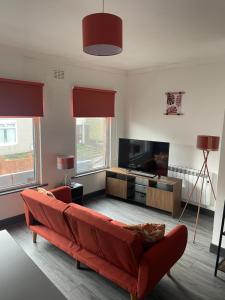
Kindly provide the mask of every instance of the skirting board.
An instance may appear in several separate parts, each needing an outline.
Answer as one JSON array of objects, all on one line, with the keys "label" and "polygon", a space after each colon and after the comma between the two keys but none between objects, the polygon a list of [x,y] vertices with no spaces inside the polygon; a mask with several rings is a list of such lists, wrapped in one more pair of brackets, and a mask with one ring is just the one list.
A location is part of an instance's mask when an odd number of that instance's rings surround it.
[{"label": "skirting board", "polygon": [[[218,246],[212,243],[211,242],[209,251],[215,254],[217,254]],[[225,257],[225,248],[221,248],[220,255],[223,257]]]},{"label": "skirting board", "polygon": [[[200,209],[200,213],[208,216],[214,217],[214,211],[210,210],[206,208],[201,207]],[[196,205],[194,205],[190,203],[188,204],[188,208],[196,212],[197,212],[198,206]],[[181,206],[184,207],[186,202],[182,201],[181,202]]]},{"label": "skirting board", "polygon": [[96,197],[99,196],[105,195],[105,189],[101,189],[103,190],[99,190],[88,194],[86,194],[83,196],[84,200],[88,200]]},{"label": "skirting board", "polygon": [[26,221],[25,220],[25,215],[23,214],[19,214],[21,215],[14,216],[6,219],[0,220],[0,230],[2,230],[11,225],[14,224],[22,222]]}]

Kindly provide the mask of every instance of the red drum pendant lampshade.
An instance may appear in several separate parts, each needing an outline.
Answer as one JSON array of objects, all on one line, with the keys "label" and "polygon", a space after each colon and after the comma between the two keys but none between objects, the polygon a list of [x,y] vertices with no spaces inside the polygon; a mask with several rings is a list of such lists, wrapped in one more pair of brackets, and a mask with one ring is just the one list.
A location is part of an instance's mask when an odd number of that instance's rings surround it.
[{"label": "red drum pendant lampshade", "polygon": [[91,14],[83,18],[82,22],[83,32],[83,51],[88,54],[98,56],[110,56],[118,54],[122,52],[122,19],[115,15],[107,13],[101,12],[103,13],[97,13]]},{"label": "red drum pendant lampshade", "polygon": [[214,136],[198,135],[197,138],[197,148],[201,150],[212,151],[218,151],[219,147],[219,143],[220,139],[218,136]]}]

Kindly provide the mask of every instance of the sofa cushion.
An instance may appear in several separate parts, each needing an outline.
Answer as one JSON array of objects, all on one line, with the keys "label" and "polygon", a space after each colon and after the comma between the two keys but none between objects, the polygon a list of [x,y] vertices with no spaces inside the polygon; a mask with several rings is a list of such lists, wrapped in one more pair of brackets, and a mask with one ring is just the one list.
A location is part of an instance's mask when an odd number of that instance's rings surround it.
[{"label": "sofa cushion", "polygon": [[82,247],[88,250],[97,255],[100,255],[100,251],[97,239],[95,227],[96,223],[101,223],[102,227],[106,223],[112,220],[111,219],[91,209],[75,204],[70,204],[70,206],[65,212],[70,227],[78,244]]},{"label": "sofa cushion", "polygon": [[32,225],[31,224],[30,229],[47,240],[54,245],[62,250],[68,254],[72,256],[75,256],[76,254],[80,249],[80,248],[76,243],[51,229],[47,228],[46,226],[40,225]]},{"label": "sofa cushion", "polygon": [[36,191],[28,189],[21,192],[21,196],[23,197],[25,204],[28,208],[35,219],[37,221],[41,224],[53,230],[69,239],[74,240],[72,233],[67,225],[63,214],[68,205],[54,198],[49,197]]},{"label": "sofa cushion", "polygon": [[137,233],[128,231],[115,224],[111,222],[105,226],[97,229],[96,233],[99,245],[104,258],[116,266],[123,269],[131,275],[136,276],[138,272],[138,268],[141,255],[143,251],[143,247],[142,240]]},{"label": "sofa cushion", "polygon": [[83,249],[74,253],[74,257],[83,263],[103,276],[126,290],[130,293],[136,294],[137,290],[137,277],[135,277],[129,274],[125,271],[115,266],[109,262],[102,258],[88,251],[88,250]]},{"label": "sofa cushion", "polygon": [[136,276],[138,272],[138,267],[143,248],[142,241],[140,237],[137,233],[127,230],[110,221],[112,220],[90,209],[73,204],[68,208],[66,209],[65,214],[67,216],[68,222],[78,242],[83,248],[88,250],[127,272],[133,276]]}]

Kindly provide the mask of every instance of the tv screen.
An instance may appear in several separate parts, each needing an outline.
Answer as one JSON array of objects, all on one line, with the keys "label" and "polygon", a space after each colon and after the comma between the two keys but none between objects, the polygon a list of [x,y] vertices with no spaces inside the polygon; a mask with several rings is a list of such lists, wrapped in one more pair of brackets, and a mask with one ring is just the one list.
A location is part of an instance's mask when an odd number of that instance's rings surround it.
[{"label": "tv screen", "polygon": [[168,169],[169,149],[169,143],[163,142],[148,141],[142,140],[129,139],[119,138],[119,159],[118,163],[119,167],[143,172],[161,176],[167,176]]}]

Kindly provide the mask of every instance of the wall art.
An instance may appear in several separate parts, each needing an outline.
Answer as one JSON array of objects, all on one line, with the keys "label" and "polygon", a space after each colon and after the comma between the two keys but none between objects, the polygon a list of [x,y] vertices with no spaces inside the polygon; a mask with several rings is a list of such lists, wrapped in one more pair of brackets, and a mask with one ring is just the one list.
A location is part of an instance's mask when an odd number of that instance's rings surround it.
[{"label": "wall art", "polygon": [[165,115],[183,115],[182,110],[181,112],[182,102],[182,96],[186,93],[182,91],[179,92],[167,92],[165,93],[167,98],[166,106],[166,110]]}]

